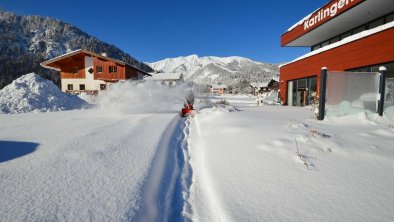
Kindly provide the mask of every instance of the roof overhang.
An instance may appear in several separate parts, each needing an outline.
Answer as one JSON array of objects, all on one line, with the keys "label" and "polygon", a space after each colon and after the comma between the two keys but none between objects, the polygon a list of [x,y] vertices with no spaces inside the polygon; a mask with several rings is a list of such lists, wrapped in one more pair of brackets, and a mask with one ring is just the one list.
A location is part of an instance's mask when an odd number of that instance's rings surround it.
[{"label": "roof overhang", "polygon": [[81,49],[79,49],[74,51],[73,51],[57,57],[51,59],[43,62],[40,65],[46,68],[55,69],[55,70],[59,70],[60,69],[56,66],[56,62],[58,62],[65,59],[70,58],[81,55],[88,55],[93,56],[107,60],[108,60],[112,61],[121,65],[126,65],[126,63],[119,60],[118,60],[104,56],[101,55],[96,53]]},{"label": "roof overhang", "polygon": [[45,68],[57,70],[55,71],[61,71],[59,66],[56,63],[63,60],[81,55],[88,55],[100,58],[106,60],[112,61],[122,66],[129,66],[139,71],[144,75],[150,76],[150,74],[132,65],[126,63],[122,61],[108,57],[89,51],[83,49],[79,49],[65,54],[40,63],[41,66]]},{"label": "roof overhang", "polygon": [[[288,31],[281,36],[281,46],[305,46],[309,47],[329,39],[359,26],[367,22],[380,17],[393,11],[394,7],[394,0],[332,0],[320,9],[317,10],[309,16],[305,18],[305,20],[299,22],[298,25]],[[331,17],[329,16],[322,19],[324,11],[331,8],[331,7],[336,8],[337,12],[335,16]],[[343,6],[340,11],[337,5],[348,2],[348,4]],[[315,23],[313,27],[308,25]]]}]

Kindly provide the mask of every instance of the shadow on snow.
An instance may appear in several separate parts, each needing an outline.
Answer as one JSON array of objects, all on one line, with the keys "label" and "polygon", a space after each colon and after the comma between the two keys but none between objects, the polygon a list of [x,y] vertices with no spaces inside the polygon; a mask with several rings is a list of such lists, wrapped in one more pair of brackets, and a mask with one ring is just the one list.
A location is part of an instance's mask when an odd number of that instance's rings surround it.
[{"label": "shadow on snow", "polygon": [[0,141],[0,163],[15,159],[31,153],[35,151],[37,148],[39,144],[37,143],[28,142],[8,141]]}]

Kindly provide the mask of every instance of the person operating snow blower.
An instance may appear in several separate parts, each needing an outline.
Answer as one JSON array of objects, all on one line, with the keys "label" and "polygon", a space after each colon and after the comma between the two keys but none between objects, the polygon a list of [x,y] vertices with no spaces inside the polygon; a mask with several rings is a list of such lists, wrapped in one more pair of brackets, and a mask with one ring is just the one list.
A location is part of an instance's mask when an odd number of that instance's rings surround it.
[{"label": "person operating snow blower", "polygon": [[184,107],[182,108],[181,115],[183,117],[190,117],[188,116],[194,117],[195,115],[195,111],[193,107],[193,103],[190,100],[186,100],[185,104],[184,102]]}]

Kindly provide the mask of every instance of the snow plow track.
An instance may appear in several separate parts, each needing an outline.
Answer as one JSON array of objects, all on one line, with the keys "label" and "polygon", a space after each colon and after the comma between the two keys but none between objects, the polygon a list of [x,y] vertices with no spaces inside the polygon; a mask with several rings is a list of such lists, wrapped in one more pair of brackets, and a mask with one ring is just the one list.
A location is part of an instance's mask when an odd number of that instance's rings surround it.
[{"label": "snow plow track", "polygon": [[190,205],[188,204],[189,190],[191,184],[192,174],[191,168],[188,162],[189,160],[188,147],[189,121],[187,118],[183,118],[175,117],[169,125],[164,133],[160,142],[156,156],[150,171],[151,171],[147,181],[147,185],[143,193],[143,208],[137,218],[138,221],[187,221],[191,211]]}]

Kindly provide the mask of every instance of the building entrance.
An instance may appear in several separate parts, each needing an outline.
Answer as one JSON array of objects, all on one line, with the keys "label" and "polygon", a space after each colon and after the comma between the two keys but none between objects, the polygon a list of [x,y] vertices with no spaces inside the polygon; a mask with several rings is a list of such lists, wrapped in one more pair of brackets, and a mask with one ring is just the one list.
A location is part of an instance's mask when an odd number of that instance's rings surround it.
[{"label": "building entrance", "polygon": [[288,86],[288,94],[287,98],[288,100],[287,102],[288,106],[299,106],[301,107],[310,105],[314,104],[316,100],[316,96],[317,84],[316,76],[312,76],[314,77],[302,78],[304,79],[291,80],[287,82]]}]

